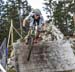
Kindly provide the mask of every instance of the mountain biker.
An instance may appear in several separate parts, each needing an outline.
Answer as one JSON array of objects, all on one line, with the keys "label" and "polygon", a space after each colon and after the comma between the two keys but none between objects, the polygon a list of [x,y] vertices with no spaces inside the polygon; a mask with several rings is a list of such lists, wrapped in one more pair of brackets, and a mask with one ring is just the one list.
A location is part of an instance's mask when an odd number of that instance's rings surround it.
[{"label": "mountain biker", "polygon": [[38,9],[34,9],[23,21],[23,27],[24,27],[28,24],[30,28],[34,28],[32,27],[35,26],[36,21],[37,22],[39,30],[42,30],[44,25],[45,25],[44,19],[40,10]]}]

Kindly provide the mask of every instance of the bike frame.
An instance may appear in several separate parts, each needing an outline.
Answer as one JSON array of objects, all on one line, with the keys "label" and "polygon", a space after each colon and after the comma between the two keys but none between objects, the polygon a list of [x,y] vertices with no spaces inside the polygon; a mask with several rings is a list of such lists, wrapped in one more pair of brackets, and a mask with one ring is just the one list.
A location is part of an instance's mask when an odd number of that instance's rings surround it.
[{"label": "bike frame", "polygon": [[[29,48],[28,46],[29,50],[27,61],[31,60],[30,59],[31,52],[34,44],[33,41],[35,36],[36,37],[38,33],[38,24],[36,23],[34,27],[34,28],[29,30],[29,42],[28,40]],[[35,34],[34,33],[34,38],[32,35],[32,30],[33,30]]]}]

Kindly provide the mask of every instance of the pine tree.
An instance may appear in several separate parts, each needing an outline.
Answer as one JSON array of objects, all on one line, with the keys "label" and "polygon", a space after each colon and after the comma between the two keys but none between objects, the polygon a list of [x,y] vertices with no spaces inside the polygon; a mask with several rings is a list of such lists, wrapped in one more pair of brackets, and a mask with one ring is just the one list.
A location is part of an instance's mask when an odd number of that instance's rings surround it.
[{"label": "pine tree", "polygon": [[[68,35],[72,33],[73,33],[74,27],[73,20],[73,16],[70,15],[73,14],[74,10],[74,5],[73,0],[68,0],[70,1],[64,0],[59,0],[58,2],[52,3],[52,4],[53,8],[53,12],[52,10],[53,14],[54,23],[58,28],[59,26],[59,28],[64,34]],[[50,5],[51,4],[47,5],[49,9],[51,8]],[[49,2],[50,4],[51,2],[48,1],[50,1],[52,0],[47,1]],[[49,10],[49,12],[50,12],[50,11]]]},{"label": "pine tree", "polygon": [[48,16],[47,14],[47,16],[50,21],[50,18],[52,6],[52,4],[51,6],[52,2],[51,4],[52,0],[44,0],[44,6],[45,4],[44,10],[46,10],[46,14],[50,13],[49,14]]},{"label": "pine tree", "polygon": [[[3,10],[2,10],[3,12],[0,11],[0,14],[1,14],[0,16],[0,19],[3,19],[1,20],[3,22],[2,25],[0,27],[4,27],[2,28],[2,31],[5,31],[5,33],[6,35],[5,36],[8,37],[9,29],[10,28],[10,24],[12,23],[10,21],[11,21],[11,19],[13,19],[13,23],[15,28],[19,31],[20,30],[20,17],[22,19],[22,18],[25,18],[25,16],[27,16],[31,10],[31,6],[29,6],[27,0],[23,0],[23,1],[22,0],[7,0],[6,3],[4,4],[4,6],[1,7],[0,9],[2,9],[3,8]],[[15,34],[14,34],[14,40],[18,39],[18,37],[17,37],[18,35],[16,35],[16,33],[14,32]],[[2,38],[4,38],[4,35],[0,33],[1,35],[0,35]],[[0,38],[1,40],[3,40]],[[25,9],[24,9],[25,6]],[[0,0],[1,1],[1,0]],[[1,5],[1,4],[0,4]],[[3,5],[3,4],[2,4]],[[20,12],[21,11],[21,12]],[[2,14],[1,13],[2,13]],[[1,23],[1,22],[0,22]]]},{"label": "pine tree", "polygon": [[2,0],[0,0],[0,44],[1,44],[3,40],[6,35],[6,33],[4,29],[4,26],[3,25],[5,20],[3,19],[5,18],[2,18],[4,14],[4,1]]}]

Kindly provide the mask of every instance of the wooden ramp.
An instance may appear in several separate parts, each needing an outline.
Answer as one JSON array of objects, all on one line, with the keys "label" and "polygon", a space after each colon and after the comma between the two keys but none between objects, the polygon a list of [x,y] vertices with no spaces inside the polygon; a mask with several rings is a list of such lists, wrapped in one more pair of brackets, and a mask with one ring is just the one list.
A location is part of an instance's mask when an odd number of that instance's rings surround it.
[{"label": "wooden ramp", "polygon": [[29,52],[28,46],[23,42],[19,43],[18,42],[13,45],[15,50],[15,54],[16,66],[17,72],[66,72],[64,71],[69,72],[75,72],[75,58],[72,50],[69,44],[66,43],[66,41],[61,41],[57,42],[59,41],[54,42],[56,41],[51,42],[53,41],[49,41],[47,42],[39,42],[39,43],[34,45],[33,48],[32,52],[31,53],[30,59],[31,60],[27,61],[28,52]]}]

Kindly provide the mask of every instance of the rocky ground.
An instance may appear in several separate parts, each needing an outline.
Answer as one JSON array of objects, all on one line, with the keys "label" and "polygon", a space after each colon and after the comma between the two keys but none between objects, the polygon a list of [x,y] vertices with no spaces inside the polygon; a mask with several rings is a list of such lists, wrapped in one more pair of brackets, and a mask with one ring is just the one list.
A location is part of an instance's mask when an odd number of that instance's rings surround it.
[{"label": "rocky ground", "polygon": [[[55,38],[52,40],[51,34],[47,34],[42,36],[43,40],[39,42],[38,43],[33,45],[33,48],[30,56],[30,60],[28,62],[27,60],[29,52],[28,44],[27,46],[25,43],[26,42],[21,42],[18,40],[15,44],[14,42],[15,57],[16,65],[13,66],[16,67],[17,72],[75,72],[75,57],[73,51],[74,53],[73,49],[75,48],[73,48],[75,44],[74,41],[74,39],[65,39],[64,41],[63,35],[59,30],[55,28],[56,27],[52,25],[52,29],[51,31],[52,33]],[[12,63],[13,65],[13,62]]]},{"label": "rocky ground", "polygon": [[61,40],[59,41],[42,41],[37,44],[34,45],[31,53],[30,59],[28,62],[27,59],[28,54],[29,48],[28,50],[28,45],[27,45],[24,43],[19,43],[15,44],[14,48],[16,48],[16,52],[15,53],[17,57],[17,62],[19,71],[22,72],[59,72],[63,71],[61,72],[66,71],[70,72],[68,71],[75,69],[75,57],[73,53],[73,51],[69,43],[69,41]]}]

